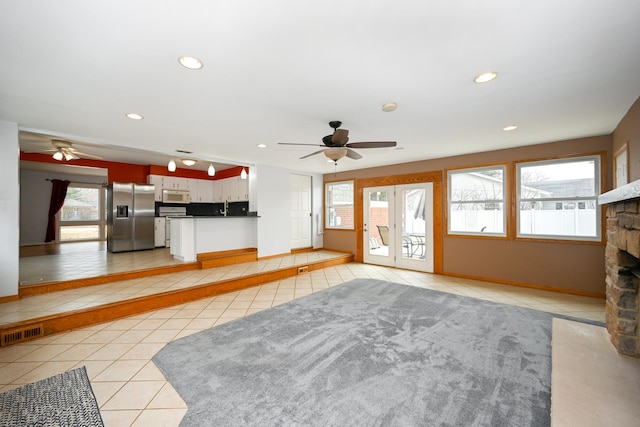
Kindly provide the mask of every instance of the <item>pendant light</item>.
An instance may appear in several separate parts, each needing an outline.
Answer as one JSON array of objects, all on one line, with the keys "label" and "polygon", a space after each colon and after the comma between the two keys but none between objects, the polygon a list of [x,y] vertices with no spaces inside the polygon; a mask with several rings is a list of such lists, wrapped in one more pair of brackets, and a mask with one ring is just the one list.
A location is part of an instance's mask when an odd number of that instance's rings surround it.
[{"label": "pendant light", "polygon": [[207,170],[208,177],[209,176],[214,176],[215,174],[215,168],[211,162]]},{"label": "pendant light", "polygon": [[176,164],[174,160],[172,159],[171,159],[168,164],[168,171],[171,172],[175,172],[176,170]]},{"label": "pendant light", "polygon": [[241,179],[246,180],[247,178],[247,173],[244,167],[243,167],[240,175]]}]

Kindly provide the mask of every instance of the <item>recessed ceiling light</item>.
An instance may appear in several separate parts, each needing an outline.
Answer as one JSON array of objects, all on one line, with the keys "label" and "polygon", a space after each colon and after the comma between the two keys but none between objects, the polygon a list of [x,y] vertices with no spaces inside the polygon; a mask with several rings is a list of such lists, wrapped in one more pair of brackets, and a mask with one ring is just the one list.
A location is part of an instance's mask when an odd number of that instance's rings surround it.
[{"label": "recessed ceiling light", "polygon": [[382,111],[387,112],[391,112],[396,110],[397,108],[397,103],[395,102],[391,102],[383,104],[382,109]]},{"label": "recessed ceiling light", "polygon": [[127,117],[133,120],[142,120],[144,117],[142,115],[135,113],[127,113],[126,116]]},{"label": "recessed ceiling light", "polygon": [[201,69],[203,67],[203,63],[197,58],[190,56],[183,56],[178,59],[180,64],[186,68],[190,69],[195,70]]},{"label": "recessed ceiling light", "polygon": [[268,146],[265,144],[261,144],[263,143],[259,144],[256,146],[259,148],[265,148]]},{"label": "recessed ceiling light", "polygon": [[511,126],[507,126],[502,129],[504,131],[512,131],[518,128],[518,126],[516,125],[509,125]]},{"label": "recessed ceiling light", "polygon": [[192,166],[196,164],[197,162],[196,160],[190,159],[182,159],[181,161],[184,165],[188,166]]},{"label": "recessed ceiling light", "polygon": [[474,78],[474,82],[479,83],[485,83],[491,81],[497,77],[497,72],[490,71],[492,72],[486,72],[481,74]]}]

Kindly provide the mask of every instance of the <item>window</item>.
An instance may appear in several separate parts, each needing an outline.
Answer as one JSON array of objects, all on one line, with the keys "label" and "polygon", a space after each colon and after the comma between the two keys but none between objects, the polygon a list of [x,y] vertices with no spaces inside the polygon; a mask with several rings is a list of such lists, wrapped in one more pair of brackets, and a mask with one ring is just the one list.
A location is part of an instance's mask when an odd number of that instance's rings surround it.
[{"label": "window", "polygon": [[506,167],[502,165],[489,167],[457,170],[451,170],[447,171],[448,193],[448,234],[457,234],[506,236],[505,193],[505,183]]},{"label": "window", "polygon": [[600,155],[572,158],[520,163],[516,164],[517,194],[517,237],[551,239],[601,241],[601,209],[596,202],[600,191]]},{"label": "window", "polygon": [[98,185],[84,184],[72,184],[69,185],[64,203],[58,214],[58,218],[57,222],[59,229],[59,241],[98,240],[105,240],[105,213],[104,215],[106,193],[102,187]]},{"label": "window", "polygon": [[326,220],[325,228],[346,229],[354,230],[354,185],[353,181],[327,183],[325,186],[325,205],[326,209],[325,216]]}]

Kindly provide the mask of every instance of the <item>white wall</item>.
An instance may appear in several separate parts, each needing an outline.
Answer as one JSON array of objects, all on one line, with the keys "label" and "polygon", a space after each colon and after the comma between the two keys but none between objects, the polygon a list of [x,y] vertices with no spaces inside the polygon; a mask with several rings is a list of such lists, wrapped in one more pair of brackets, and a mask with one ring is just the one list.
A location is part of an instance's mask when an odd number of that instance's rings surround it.
[{"label": "white wall", "polygon": [[[251,173],[255,183],[255,187],[251,187],[251,191],[256,197],[255,205],[259,216],[258,221],[257,234],[258,256],[263,257],[290,253],[291,247],[291,221],[290,208],[291,204],[290,181],[290,175],[294,173],[312,177],[312,200],[313,218],[322,211],[322,175],[290,170],[263,165],[258,165],[251,168]],[[313,247],[318,248],[322,247],[322,235],[318,235],[317,224],[314,219],[312,231]],[[253,210],[253,203],[250,201],[250,210]]]},{"label": "white wall", "polygon": [[0,297],[13,296],[18,295],[19,275],[19,196],[20,192],[19,181],[19,157],[18,124],[0,121],[0,145],[3,154],[0,158],[0,181],[3,187],[0,193]]},{"label": "white wall", "polygon": [[313,248],[323,248],[323,233],[324,231],[323,226],[324,222],[323,203],[324,192],[323,175],[319,174],[311,174],[312,182],[312,242]]}]

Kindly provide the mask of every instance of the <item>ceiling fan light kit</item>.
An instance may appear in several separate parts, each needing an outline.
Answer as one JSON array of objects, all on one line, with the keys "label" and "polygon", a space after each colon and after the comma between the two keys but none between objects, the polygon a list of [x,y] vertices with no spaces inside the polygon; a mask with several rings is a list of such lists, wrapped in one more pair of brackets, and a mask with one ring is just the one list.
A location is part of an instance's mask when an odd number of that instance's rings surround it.
[{"label": "ceiling fan light kit", "polygon": [[348,153],[347,148],[341,147],[336,147],[332,148],[328,148],[324,150],[324,155],[335,162],[336,162],[342,158]]}]

